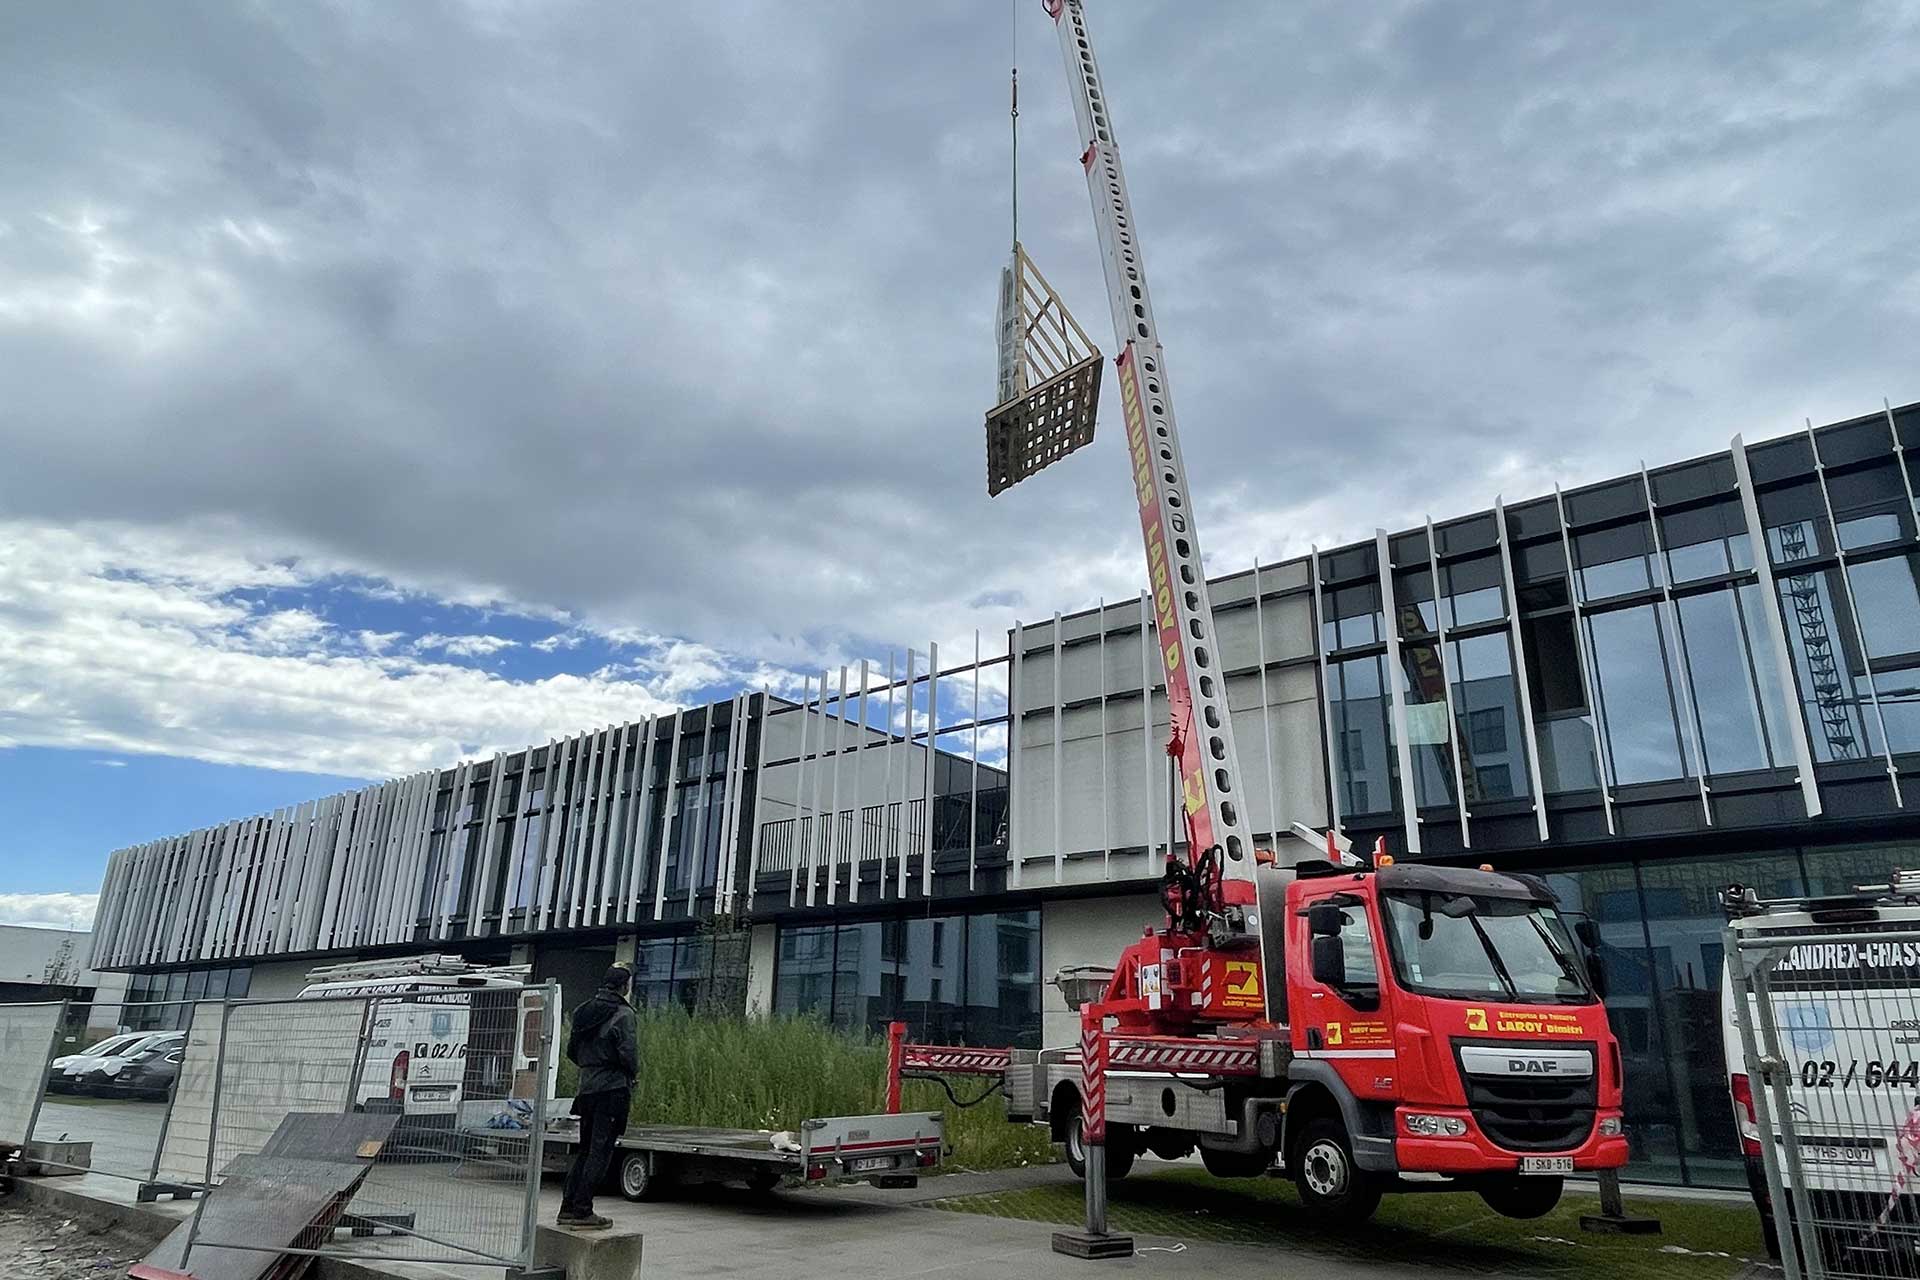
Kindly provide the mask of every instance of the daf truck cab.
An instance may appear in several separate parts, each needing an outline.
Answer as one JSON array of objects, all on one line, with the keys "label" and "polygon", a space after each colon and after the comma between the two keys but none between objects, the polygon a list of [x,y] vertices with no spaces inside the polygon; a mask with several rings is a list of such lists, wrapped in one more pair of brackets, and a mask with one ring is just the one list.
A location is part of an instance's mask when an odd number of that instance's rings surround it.
[{"label": "daf truck cab", "polygon": [[[1362,1221],[1389,1191],[1471,1190],[1507,1217],[1536,1218],[1557,1205],[1565,1178],[1625,1164],[1621,1057],[1583,953],[1584,940],[1563,919],[1545,882],[1533,876],[1392,862],[1376,868],[1318,862],[1268,870],[1284,912],[1267,911],[1260,956],[1218,975],[1250,998],[1264,998],[1263,983],[1278,986],[1285,1020],[1220,1028],[1219,1043],[1259,1043],[1257,1075],[1109,1070],[1106,1096],[1108,1177],[1120,1176],[1144,1153],[1177,1160],[1198,1151],[1209,1171],[1221,1176],[1258,1176],[1277,1163],[1293,1178],[1307,1207],[1330,1219]],[[1048,1123],[1077,1172],[1085,1168],[1080,1141],[1081,1077],[1078,1048],[1012,1052],[1005,1079],[1010,1118]]]}]

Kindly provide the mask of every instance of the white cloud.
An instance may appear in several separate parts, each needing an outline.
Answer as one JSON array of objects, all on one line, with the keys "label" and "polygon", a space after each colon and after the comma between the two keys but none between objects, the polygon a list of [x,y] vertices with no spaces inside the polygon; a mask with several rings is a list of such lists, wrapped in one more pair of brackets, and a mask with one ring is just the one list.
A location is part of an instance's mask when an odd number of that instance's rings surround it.
[{"label": "white cloud", "polygon": [[0,893],[0,924],[45,928],[86,930],[91,929],[98,896],[93,893],[49,892],[45,893]]},{"label": "white cloud", "polygon": [[570,650],[579,647],[585,640],[585,635],[578,631],[558,632],[541,640],[533,642],[530,647],[535,650],[544,653],[552,653],[562,650]]},{"label": "white cloud", "polygon": [[451,657],[485,657],[516,646],[518,642],[510,639],[482,634],[446,635],[430,633],[416,639],[412,647],[415,652],[440,651]]},{"label": "white cloud", "polygon": [[[786,684],[786,672],[729,657],[712,648],[668,643],[617,669],[522,680],[393,648],[394,634],[343,634],[310,609],[251,605],[244,592],[268,586],[285,595],[325,577],[305,562],[264,552],[248,555],[237,542],[218,552],[197,551],[178,538],[98,525],[63,529],[17,521],[0,523],[0,748],[27,745],[180,756],[215,762],[366,777],[395,775],[602,724],[668,711],[708,688]],[[416,647],[448,655],[483,655],[512,644],[495,636],[428,634]]]},{"label": "white cloud", "polygon": [[126,767],[126,762],[122,760],[108,759],[96,759],[89,762],[97,767],[118,768],[122,768]]}]

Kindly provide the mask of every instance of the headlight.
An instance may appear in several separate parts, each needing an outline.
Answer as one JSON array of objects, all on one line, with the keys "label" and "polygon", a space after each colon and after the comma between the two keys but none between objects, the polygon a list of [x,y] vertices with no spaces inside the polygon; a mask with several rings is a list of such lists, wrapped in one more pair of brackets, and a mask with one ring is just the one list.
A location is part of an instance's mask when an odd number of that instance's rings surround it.
[{"label": "headlight", "polygon": [[1404,1117],[1407,1132],[1412,1136],[1433,1137],[1463,1137],[1468,1132],[1465,1120],[1450,1116],[1415,1113],[1408,1113]]},{"label": "headlight", "polygon": [[1619,1116],[1604,1117],[1599,1123],[1598,1130],[1601,1137],[1617,1137],[1622,1135],[1624,1131],[1624,1125],[1623,1118]]}]

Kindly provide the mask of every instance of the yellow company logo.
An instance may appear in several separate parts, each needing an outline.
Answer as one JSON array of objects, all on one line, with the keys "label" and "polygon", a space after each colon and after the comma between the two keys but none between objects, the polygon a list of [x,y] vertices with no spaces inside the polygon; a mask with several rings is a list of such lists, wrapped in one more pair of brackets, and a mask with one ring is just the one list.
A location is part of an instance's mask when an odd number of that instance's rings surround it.
[{"label": "yellow company logo", "polygon": [[1326,1025],[1325,1042],[1328,1046],[1340,1046],[1343,1042],[1343,1028],[1340,1022],[1331,1022]]},{"label": "yellow company logo", "polygon": [[1468,1008],[1466,1012],[1466,1020],[1468,1031],[1485,1032],[1489,1029],[1487,1013],[1484,1008]]},{"label": "yellow company logo", "polygon": [[1258,966],[1252,961],[1231,961],[1226,963],[1226,993],[1230,996],[1257,998],[1261,993]]}]

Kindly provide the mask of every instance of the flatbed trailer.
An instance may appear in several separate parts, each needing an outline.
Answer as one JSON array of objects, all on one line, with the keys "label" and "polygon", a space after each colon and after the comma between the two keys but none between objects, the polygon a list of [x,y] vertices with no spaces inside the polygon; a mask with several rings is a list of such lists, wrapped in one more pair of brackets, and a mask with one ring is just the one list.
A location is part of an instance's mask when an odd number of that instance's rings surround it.
[{"label": "flatbed trailer", "polygon": [[[610,1174],[613,1186],[628,1200],[653,1200],[673,1187],[709,1183],[737,1183],[764,1194],[787,1178],[813,1186],[865,1181],[884,1189],[916,1186],[919,1175],[937,1171],[944,1151],[943,1117],[937,1111],[905,1113],[811,1119],[786,1132],[664,1125],[632,1125],[618,1140]],[[567,1113],[570,1099],[559,1099],[550,1104],[544,1163],[548,1172],[564,1172],[578,1143],[578,1119]]]}]

